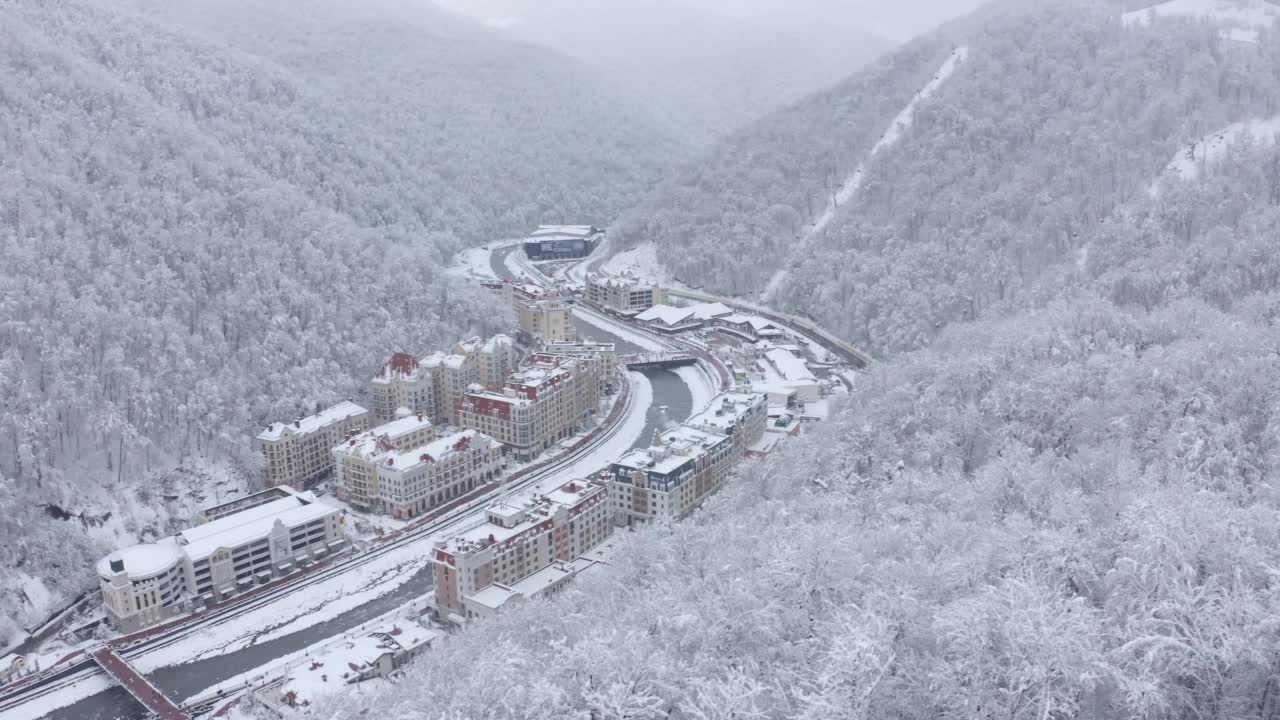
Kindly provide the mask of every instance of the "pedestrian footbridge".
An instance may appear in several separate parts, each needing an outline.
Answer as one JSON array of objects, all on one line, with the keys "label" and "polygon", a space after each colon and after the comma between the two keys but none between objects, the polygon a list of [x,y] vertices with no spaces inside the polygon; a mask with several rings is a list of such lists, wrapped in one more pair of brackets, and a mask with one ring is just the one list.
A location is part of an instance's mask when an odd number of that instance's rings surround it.
[{"label": "pedestrian footbridge", "polygon": [[191,720],[191,715],[171,700],[132,666],[108,644],[90,653],[94,661],[106,672],[118,681],[135,699],[146,707],[154,717],[160,720]]}]

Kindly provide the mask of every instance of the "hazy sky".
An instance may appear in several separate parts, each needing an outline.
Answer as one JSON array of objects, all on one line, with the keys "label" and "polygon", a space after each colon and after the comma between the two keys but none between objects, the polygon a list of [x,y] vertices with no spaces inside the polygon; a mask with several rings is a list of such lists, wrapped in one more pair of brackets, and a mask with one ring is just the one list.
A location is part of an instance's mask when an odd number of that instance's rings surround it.
[{"label": "hazy sky", "polygon": [[[856,25],[876,32],[891,40],[900,42],[980,6],[984,0],[575,0],[596,8],[609,2],[624,2],[632,8],[641,5],[660,7],[675,3],[684,4],[720,14],[753,19],[782,15],[809,17]],[[539,7],[544,5],[537,0],[437,0],[439,4],[497,25],[508,25],[539,11]]]}]

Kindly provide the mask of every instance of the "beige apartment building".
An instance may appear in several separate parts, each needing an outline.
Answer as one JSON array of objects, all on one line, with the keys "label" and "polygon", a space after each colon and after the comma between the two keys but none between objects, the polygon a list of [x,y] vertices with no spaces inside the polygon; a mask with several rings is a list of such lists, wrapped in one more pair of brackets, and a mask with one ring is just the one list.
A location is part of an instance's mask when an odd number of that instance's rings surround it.
[{"label": "beige apartment building", "polygon": [[452,538],[437,541],[434,548],[436,600],[441,619],[456,624],[496,613],[511,601],[551,594],[561,589],[579,572],[593,563],[582,557],[609,537],[612,531],[605,483],[574,480],[550,492],[516,500],[499,501],[486,510],[483,521]]},{"label": "beige apartment building", "polygon": [[633,316],[665,301],[665,294],[661,288],[655,285],[643,282],[631,275],[612,276],[601,274],[591,274],[586,277],[585,294],[587,301],[606,310],[620,315]]},{"label": "beige apartment building", "polygon": [[512,374],[501,391],[473,391],[464,395],[458,405],[459,423],[464,427],[477,429],[507,445],[518,460],[528,460],[568,437],[598,409],[600,382],[592,364],[575,359],[538,354],[530,357],[522,371]]},{"label": "beige apartment building", "polygon": [[366,430],[369,425],[369,414],[366,409],[350,401],[346,401],[309,417],[296,419],[291,423],[273,423],[257,436],[256,443],[265,460],[265,482],[269,486],[287,485],[301,490],[320,479],[333,469],[332,449],[351,435]]},{"label": "beige apartment building", "polygon": [[376,466],[379,479],[380,505],[386,513],[400,519],[410,519],[440,507],[499,478],[507,462],[502,445],[494,439],[475,430],[466,430],[441,437],[420,446],[413,446],[386,454]]},{"label": "beige apartment building", "polygon": [[390,454],[428,444],[435,438],[435,427],[425,415],[420,413],[403,417],[354,436],[333,448],[337,497],[359,509],[387,513],[380,481],[379,464]]},{"label": "beige apartment building", "polygon": [[417,358],[407,353],[395,353],[385,365],[381,367],[370,382],[368,390],[372,422],[381,424],[396,420],[398,409],[403,408],[413,413],[423,413],[433,417],[436,403],[433,379],[429,369],[421,366]]}]

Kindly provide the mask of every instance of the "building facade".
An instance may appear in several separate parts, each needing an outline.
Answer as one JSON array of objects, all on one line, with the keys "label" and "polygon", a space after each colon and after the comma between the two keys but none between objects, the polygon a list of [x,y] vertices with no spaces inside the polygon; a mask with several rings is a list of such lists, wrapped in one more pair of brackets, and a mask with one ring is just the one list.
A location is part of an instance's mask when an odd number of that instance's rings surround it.
[{"label": "building facade", "polygon": [[379,504],[383,511],[399,519],[410,519],[435,509],[499,478],[506,464],[506,458],[502,445],[492,438],[475,430],[466,430],[441,437],[428,443],[389,453],[382,458],[376,468],[379,479]]},{"label": "building facade", "polygon": [[313,494],[289,491],[285,495],[260,504],[247,503],[244,510],[223,515],[156,542],[132,546],[111,553],[96,565],[108,621],[121,632],[133,632],[181,614],[230,598],[261,583],[292,572],[299,564],[324,558],[346,547],[339,509],[317,502]]},{"label": "building facade", "polygon": [[620,380],[618,372],[618,358],[615,344],[590,341],[580,341],[576,342],[548,342],[538,354],[553,357],[573,358],[586,365],[588,371],[598,378],[598,388],[597,398],[612,394],[615,384]]},{"label": "building facade", "polygon": [[406,416],[354,436],[333,448],[337,497],[358,509],[379,512],[387,512],[380,482],[379,465],[389,454],[425,445],[435,438],[435,427],[424,414]]},{"label": "building facade", "polygon": [[727,436],[705,432],[686,426],[682,426],[661,434],[653,447],[632,451],[610,466],[607,472],[610,504],[615,522],[625,525],[656,520],[673,520],[681,518],[693,510],[707,497],[720,488],[729,477],[736,458],[733,441]]},{"label": "building facade", "polygon": [[575,359],[538,354],[529,358],[521,371],[512,374],[501,391],[472,391],[463,396],[458,404],[459,425],[478,430],[502,442],[519,461],[531,459],[553,445],[571,436],[598,408],[600,381],[595,371],[596,365]]},{"label": "building facade", "polygon": [[302,490],[322,478],[333,469],[332,449],[351,435],[366,430],[369,426],[369,414],[366,409],[350,401],[346,401],[306,418],[299,418],[291,423],[273,423],[257,436],[256,443],[265,460],[265,482],[270,487],[285,485]]},{"label": "building facade", "polygon": [[653,306],[664,302],[665,294],[661,288],[655,285],[645,283],[630,275],[612,276],[600,274],[591,274],[586,277],[585,288],[585,296],[588,302],[618,315],[633,316]]},{"label": "building facade", "polygon": [[425,413],[432,417],[436,404],[433,381],[430,370],[421,366],[417,357],[406,353],[395,353],[389,361],[376,372],[368,387],[371,422],[378,424],[388,423],[396,419],[398,410],[403,408],[413,413]]},{"label": "building facade", "polygon": [[593,226],[542,225],[524,242],[523,247],[527,257],[531,260],[560,260],[586,257],[597,247],[604,237],[604,231]]},{"label": "building facade", "polygon": [[455,407],[457,399],[474,383],[489,388],[499,388],[516,365],[516,352],[513,339],[506,335],[496,335],[487,339],[473,337],[459,342],[450,353],[437,352],[420,359],[407,353],[397,353],[374,374],[368,389],[375,424],[390,422],[398,417],[397,411],[401,409],[426,415],[438,424],[456,422]]},{"label": "building facade", "polygon": [[547,594],[558,590],[588,563],[579,559],[610,536],[612,532],[606,486],[603,482],[574,480],[546,494],[536,494],[523,500],[498,502],[486,510],[484,521],[455,537],[436,542],[434,550],[436,599],[441,618],[456,623],[495,613],[512,600]]}]

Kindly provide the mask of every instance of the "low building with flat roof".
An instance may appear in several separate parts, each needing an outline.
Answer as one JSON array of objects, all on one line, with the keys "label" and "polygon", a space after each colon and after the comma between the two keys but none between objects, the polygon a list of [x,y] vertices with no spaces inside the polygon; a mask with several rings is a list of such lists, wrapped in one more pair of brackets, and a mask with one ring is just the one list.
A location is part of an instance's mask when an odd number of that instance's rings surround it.
[{"label": "low building with flat roof", "polygon": [[604,231],[591,225],[541,225],[523,244],[524,253],[531,260],[559,260],[581,258],[590,255],[604,238]]},{"label": "low building with flat roof", "polygon": [[323,558],[347,546],[338,509],[318,502],[313,494],[287,491],[285,496],[229,513],[155,542],[126,547],[107,555],[96,566],[108,621],[122,632],[132,632],[191,610],[215,603],[294,570],[299,564]]}]

